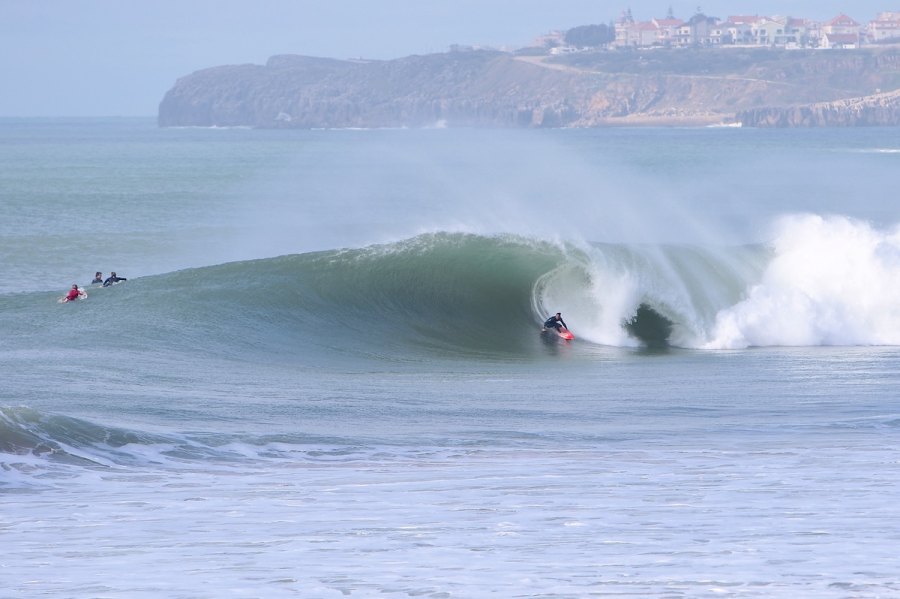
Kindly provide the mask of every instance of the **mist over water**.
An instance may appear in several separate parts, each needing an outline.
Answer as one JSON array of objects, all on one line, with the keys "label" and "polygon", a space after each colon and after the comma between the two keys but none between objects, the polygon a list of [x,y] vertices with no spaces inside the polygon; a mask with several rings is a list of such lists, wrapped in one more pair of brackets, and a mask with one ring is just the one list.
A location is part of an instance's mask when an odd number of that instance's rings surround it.
[{"label": "mist over water", "polygon": [[[864,159],[865,138],[854,139],[841,151],[827,145],[827,132],[804,132],[809,138],[783,145],[778,138],[783,132],[703,130],[503,132],[428,130],[313,132],[295,152],[254,174],[234,193],[247,199],[235,219],[239,224],[232,251],[241,258],[392,242],[429,232],[462,232],[486,235],[515,234],[556,242],[673,243],[727,246],[772,242],[772,227],[783,214],[799,213],[845,215],[884,227],[893,225],[895,216],[883,201],[879,180],[890,164]],[[880,155],[895,163],[897,157]]]}]

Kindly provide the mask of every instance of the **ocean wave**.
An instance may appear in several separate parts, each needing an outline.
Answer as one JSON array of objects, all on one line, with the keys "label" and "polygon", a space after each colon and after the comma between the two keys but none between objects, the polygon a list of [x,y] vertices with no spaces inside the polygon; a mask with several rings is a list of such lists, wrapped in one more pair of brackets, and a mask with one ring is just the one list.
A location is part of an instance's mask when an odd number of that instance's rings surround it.
[{"label": "ocean wave", "polygon": [[102,335],[94,343],[128,351],[158,343],[172,352],[207,353],[245,358],[310,360],[325,354],[388,360],[419,360],[426,356],[515,356],[535,353],[541,320],[560,310],[579,342],[632,348],[641,345],[717,349],[763,346],[900,344],[900,235],[896,230],[880,231],[866,223],[839,216],[797,215],[780,219],[771,244],[725,247],[567,243],[555,243],[520,237],[443,233],[427,234],[395,243],[230,263],[135,279],[110,289],[90,290],[91,298],[74,306],[51,303],[45,293],[3,297],[13,338],[46,334],[51,325],[62,343],[95,337],[113,321],[123,334]]},{"label": "ocean wave", "polygon": [[0,407],[0,491],[37,489],[68,484],[73,476],[95,477],[113,473],[134,475],[162,469],[178,469],[202,463],[207,470],[219,468],[232,472],[242,469],[251,469],[260,461],[295,461],[299,459],[311,461],[326,461],[354,459],[359,452],[347,440],[303,435],[275,435],[244,438],[238,435],[208,434],[185,435],[177,433],[160,434],[103,425],[66,415],[43,412],[26,407]]},{"label": "ocean wave", "polygon": [[133,298],[146,318],[137,319],[141,339],[155,339],[171,347],[225,353],[257,348],[287,356],[322,352],[388,360],[420,360],[424,355],[503,356],[530,354],[541,345],[537,333],[545,317],[560,310],[581,341],[614,346],[664,345],[697,346],[711,327],[716,311],[736,303],[749,281],[758,276],[766,251],[753,247],[707,249],[683,246],[554,243],[515,236],[487,236],[437,232],[389,244],[232,263],[173,273],[147,297]]},{"label": "ocean wave", "polygon": [[[11,475],[18,472],[21,482],[27,480],[34,482],[42,478],[51,479],[68,476],[71,467],[108,468],[129,463],[133,464],[138,454],[122,449],[127,446],[146,445],[161,443],[162,439],[149,434],[97,425],[84,420],[62,415],[45,413],[26,407],[8,407],[0,407],[0,457],[0,469]],[[15,481],[7,480],[11,486]]]},{"label": "ocean wave", "polygon": [[[19,406],[0,406],[0,493],[71,487],[74,477],[86,481],[96,481],[110,476],[153,477],[165,472],[195,473],[199,467],[207,475],[255,473],[260,469],[279,465],[292,468],[300,464],[364,463],[445,459],[462,453],[493,452],[500,448],[534,447],[536,443],[544,442],[553,445],[559,438],[552,433],[536,434],[505,430],[470,434],[460,438],[434,438],[428,434],[375,436],[355,433],[352,438],[299,430],[258,434],[242,432],[155,432],[100,424],[86,419]],[[586,443],[596,438],[586,435]]]}]

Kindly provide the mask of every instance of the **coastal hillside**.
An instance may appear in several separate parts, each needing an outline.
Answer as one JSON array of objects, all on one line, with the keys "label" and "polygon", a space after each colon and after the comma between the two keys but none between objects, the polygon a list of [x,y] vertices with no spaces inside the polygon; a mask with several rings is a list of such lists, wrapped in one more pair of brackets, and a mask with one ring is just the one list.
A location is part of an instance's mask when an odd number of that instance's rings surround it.
[{"label": "coastal hillside", "polygon": [[244,126],[261,128],[506,127],[594,127],[616,125],[691,125],[740,123],[749,126],[900,125],[900,81],[900,50],[893,48],[871,50],[692,49],[579,53],[559,56],[527,56],[495,51],[465,51],[407,57],[390,61],[342,60],[287,55],[271,57],[265,65],[218,66],[180,78],[159,104],[159,126]]}]

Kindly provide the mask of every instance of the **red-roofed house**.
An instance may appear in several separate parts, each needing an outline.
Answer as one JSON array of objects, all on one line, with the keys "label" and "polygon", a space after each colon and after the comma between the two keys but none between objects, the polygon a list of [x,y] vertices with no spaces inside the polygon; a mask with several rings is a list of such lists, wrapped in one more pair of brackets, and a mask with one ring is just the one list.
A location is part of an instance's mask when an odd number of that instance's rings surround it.
[{"label": "red-roofed house", "polygon": [[826,49],[839,49],[858,48],[860,44],[860,32],[861,28],[860,24],[847,15],[841,14],[824,24],[821,28],[821,36],[820,47]]},{"label": "red-roofed house", "polygon": [[823,25],[822,30],[822,34],[842,34],[857,35],[860,33],[861,27],[856,21],[847,15],[841,14]]}]

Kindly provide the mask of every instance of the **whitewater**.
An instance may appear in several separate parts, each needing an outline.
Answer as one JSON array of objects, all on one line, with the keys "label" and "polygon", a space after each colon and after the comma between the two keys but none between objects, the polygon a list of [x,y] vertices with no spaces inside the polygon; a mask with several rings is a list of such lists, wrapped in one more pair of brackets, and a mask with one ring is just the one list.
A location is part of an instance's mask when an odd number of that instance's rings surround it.
[{"label": "whitewater", "polygon": [[[767,131],[736,129],[261,131],[242,129],[157,129],[150,119],[0,119],[0,530],[7,550],[0,559],[0,597],[798,597],[885,597],[900,594],[897,521],[900,342],[900,219],[890,198],[900,152],[890,129]],[[559,310],[577,337],[572,343],[540,336],[540,322]],[[106,289],[88,285],[96,270],[117,272],[129,280]],[[56,303],[74,282],[87,288],[87,300]]]}]

